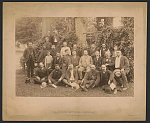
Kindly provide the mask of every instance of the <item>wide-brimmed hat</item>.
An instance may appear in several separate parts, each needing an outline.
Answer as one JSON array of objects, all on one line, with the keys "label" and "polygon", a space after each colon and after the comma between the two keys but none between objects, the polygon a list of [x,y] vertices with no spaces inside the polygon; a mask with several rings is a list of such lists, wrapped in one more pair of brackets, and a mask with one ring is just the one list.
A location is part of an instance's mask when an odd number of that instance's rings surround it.
[{"label": "wide-brimmed hat", "polygon": [[42,88],[43,88],[47,87],[47,83],[45,82],[41,82],[43,83],[39,86]]}]

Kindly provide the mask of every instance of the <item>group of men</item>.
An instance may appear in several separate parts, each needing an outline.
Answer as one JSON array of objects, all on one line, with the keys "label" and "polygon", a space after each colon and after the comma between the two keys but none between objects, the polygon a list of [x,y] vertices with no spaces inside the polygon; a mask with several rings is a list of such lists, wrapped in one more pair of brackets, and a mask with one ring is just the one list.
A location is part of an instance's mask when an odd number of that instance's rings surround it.
[{"label": "group of men", "polygon": [[60,85],[63,85],[67,87],[70,87],[78,89],[80,88],[84,91],[88,91],[89,88],[101,87],[103,90],[108,91],[115,94],[117,93],[118,87],[123,89],[121,90],[126,90],[128,86],[127,75],[129,72],[129,62],[127,58],[127,57],[122,55],[121,50],[119,50],[117,46],[114,46],[114,48],[113,52],[111,52],[107,49],[105,44],[102,44],[102,46],[100,49],[96,48],[96,44],[92,44],[90,49],[89,50],[85,49],[83,50],[83,54],[79,53],[78,49],[76,44],[74,44],[72,48],[71,48],[67,46],[67,42],[63,42],[63,45],[59,52],[54,50],[54,45],[52,46],[50,50],[45,49],[45,46],[43,49],[38,57],[39,58],[35,58],[36,54],[31,42],[28,43],[28,47],[24,52],[23,57],[24,57],[27,68],[27,76],[26,83],[29,83],[32,77],[35,84],[40,84],[42,88],[47,86],[51,86],[55,88]]}]

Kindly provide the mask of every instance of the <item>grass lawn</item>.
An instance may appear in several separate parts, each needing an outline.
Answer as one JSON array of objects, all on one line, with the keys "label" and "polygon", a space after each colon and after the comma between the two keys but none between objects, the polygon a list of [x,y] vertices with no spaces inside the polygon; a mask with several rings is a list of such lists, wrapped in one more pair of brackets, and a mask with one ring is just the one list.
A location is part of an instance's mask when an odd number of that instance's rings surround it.
[{"label": "grass lawn", "polygon": [[71,97],[117,97],[134,96],[134,83],[129,83],[129,88],[127,90],[120,92],[119,91],[116,95],[112,94],[108,94],[104,92],[101,88],[97,88],[89,89],[89,91],[87,92],[85,92],[80,89],[79,89],[76,91],[70,87],[58,86],[56,89],[51,87],[48,87],[41,89],[39,85],[31,83],[32,84],[25,84],[25,77],[26,79],[25,73],[21,70],[16,70],[16,96],[31,97],[68,97],[66,96]]}]

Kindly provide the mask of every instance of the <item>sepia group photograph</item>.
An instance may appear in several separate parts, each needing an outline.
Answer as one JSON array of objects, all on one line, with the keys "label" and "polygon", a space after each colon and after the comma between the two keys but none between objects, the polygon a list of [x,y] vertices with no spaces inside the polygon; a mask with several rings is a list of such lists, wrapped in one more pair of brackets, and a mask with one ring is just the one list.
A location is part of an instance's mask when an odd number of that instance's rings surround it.
[{"label": "sepia group photograph", "polygon": [[21,120],[26,121],[75,121],[73,120],[82,121],[86,120],[93,121],[136,121],[140,120],[144,121],[146,117],[146,38],[147,32],[146,28],[147,22],[147,8],[146,3],[112,2],[114,3],[96,2],[91,3],[87,2],[60,3],[52,2],[42,3],[36,2],[23,2],[17,3],[5,2],[3,10],[4,15],[3,18],[3,57],[4,55],[3,64],[3,120],[12,120],[17,121]]},{"label": "sepia group photograph", "polygon": [[16,96],[76,96],[89,97],[122,96],[134,96],[134,17],[45,17],[23,17],[16,20],[15,28],[16,58]]}]

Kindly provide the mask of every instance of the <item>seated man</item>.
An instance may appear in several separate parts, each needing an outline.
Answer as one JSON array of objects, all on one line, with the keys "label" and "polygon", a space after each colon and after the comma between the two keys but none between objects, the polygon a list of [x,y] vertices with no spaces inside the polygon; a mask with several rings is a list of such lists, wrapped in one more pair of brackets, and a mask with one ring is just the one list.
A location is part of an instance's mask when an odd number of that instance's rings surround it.
[{"label": "seated man", "polygon": [[98,50],[97,52],[96,50],[95,55],[93,58],[93,64],[95,65],[96,69],[96,70],[100,71],[101,70],[102,60],[100,56],[100,54]]},{"label": "seated man", "polygon": [[83,71],[88,72],[90,69],[90,67],[93,63],[92,57],[88,55],[88,51],[86,50],[84,50],[84,52],[83,56],[81,56],[79,63],[79,70],[78,68],[79,75],[79,79],[81,79],[82,81],[83,77],[82,73]]},{"label": "seated man", "polygon": [[61,81],[62,83],[63,78],[64,80],[64,75],[58,64],[55,64],[55,68],[50,74],[48,78],[49,85],[54,86],[52,87],[57,88],[56,84],[57,86]]},{"label": "seated man", "polygon": [[68,67],[67,72],[66,70],[65,76],[63,80],[63,82],[67,85],[72,86],[71,82],[72,83],[77,83],[78,81],[78,75],[77,70],[73,68],[73,64],[70,64]]},{"label": "seated man", "polygon": [[113,94],[112,93],[116,94],[117,93],[116,90],[116,86],[112,81],[112,72],[111,71],[106,69],[106,65],[102,65],[101,69],[102,69],[100,72],[100,88],[101,86],[103,90],[107,93]]},{"label": "seated man", "polygon": [[114,58],[109,56],[111,55],[110,52],[106,52],[105,55],[105,56],[102,60],[102,64],[105,64],[108,70],[113,71],[114,69]]},{"label": "seated man", "polygon": [[53,58],[52,65],[52,69],[55,69],[55,65],[58,64],[61,69],[62,65],[62,59],[60,55],[61,54],[57,52],[55,57]]},{"label": "seated man", "polygon": [[79,63],[80,57],[76,55],[76,51],[72,51],[71,62],[72,65],[73,63],[73,67],[76,68],[78,67]]},{"label": "seated man", "polygon": [[112,72],[106,69],[106,65],[102,65],[101,67],[100,76],[100,87],[106,85],[110,84],[111,76]]},{"label": "seated man", "polygon": [[91,65],[91,67],[90,71],[86,73],[84,77],[83,82],[80,86],[84,91],[89,91],[87,89],[90,87],[94,88],[96,85],[97,87],[100,81],[99,70],[98,72],[95,68],[95,65]]},{"label": "seated man", "polygon": [[124,73],[122,73],[124,72],[119,69],[115,69],[117,70],[114,70],[112,78],[113,83],[118,87],[123,87],[122,91],[123,90],[126,90],[127,88],[127,79]]},{"label": "seated man", "polygon": [[34,84],[42,84],[42,82],[46,82],[47,84],[48,80],[48,72],[46,68],[45,68],[43,63],[41,63],[43,62],[39,63],[39,68],[37,68],[37,70],[35,72]]},{"label": "seated man", "polygon": [[62,68],[63,72],[66,72],[67,69],[69,64],[71,64],[71,56],[69,54],[69,50],[66,49],[65,52],[66,56],[65,54],[62,58]]}]

